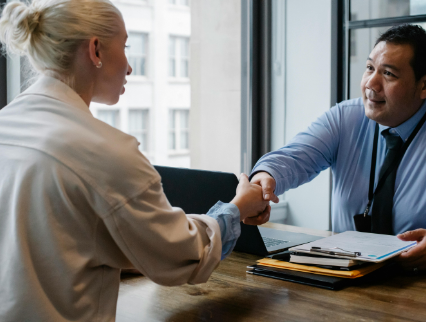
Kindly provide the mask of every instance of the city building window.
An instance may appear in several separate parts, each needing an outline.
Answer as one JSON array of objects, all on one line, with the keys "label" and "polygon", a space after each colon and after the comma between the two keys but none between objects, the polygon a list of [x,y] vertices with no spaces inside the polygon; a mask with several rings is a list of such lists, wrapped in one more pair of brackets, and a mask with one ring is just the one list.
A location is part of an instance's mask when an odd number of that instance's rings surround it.
[{"label": "city building window", "polygon": [[147,34],[143,33],[129,32],[128,37],[127,44],[128,48],[127,51],[127,55],[128,61],[133,70],[132,75],[146,76],[147,44],[147,38],[148,40]]},{"label": "city building window", "polygon": [[175,109],[171,109],[169,112],[169,150],[174,151],[189,151],[189,110]]},{"label": "city building window", "polygon": [[189,78],[189,38],[185,37],[177,37],[173,36],[170,37],[169,50],[169,76],[172,77]]},{"label": "city building window", "polygon": [[129,111],[129,117],[128,121],[129,125],[128,129],[129,134],[133,136],[137,139],[140,144],[139,147],[140,151],[144,152],[148,152],[148,137],[149,111],[146,109],[133,109]]},{"label": "city building window", "polygon": [[118,128],[119,128],[119,110],[98,110],[97,114],[97,118],[102,121],[108,124],[113,127]]},{"label": "city building window", "polygon": [[189,0],[169,0],[169,3],[172,4],[176,5],[176,4],[178,5],[189,6]]}]

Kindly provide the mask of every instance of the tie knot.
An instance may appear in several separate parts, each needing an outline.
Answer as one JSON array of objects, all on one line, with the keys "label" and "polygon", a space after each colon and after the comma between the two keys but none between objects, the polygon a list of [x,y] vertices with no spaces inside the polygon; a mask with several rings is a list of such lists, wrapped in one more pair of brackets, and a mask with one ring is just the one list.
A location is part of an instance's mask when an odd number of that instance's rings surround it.
[{"label": "tie knot", "polygon": [[399,149],[403,143],[403,141],[399,135],[393,135],[390,133],[388,128],[387,130],[383,131],[382,134],[386,141],[386,143],[387,149],[392,150]]}]

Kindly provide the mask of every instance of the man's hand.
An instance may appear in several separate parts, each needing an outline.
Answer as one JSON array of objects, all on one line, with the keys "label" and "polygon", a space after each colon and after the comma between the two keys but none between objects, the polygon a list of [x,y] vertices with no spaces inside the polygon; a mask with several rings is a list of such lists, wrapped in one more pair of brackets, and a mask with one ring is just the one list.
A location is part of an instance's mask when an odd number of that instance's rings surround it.
[{"label": "man's hand", "polygon": [[278,203],[279,199],[274,193],[276,186],[276,182],[274,178],[266,172],[259,172],[254,175],[251,180],[251,183],[256,184],[262,187],[262,191],[263,197],[265,201],[273,201],[274,203]]},{"label": "man's hand", "polygon": [[417,229],[412,231],[408,231],[402,234],[397,235],[398,238],[405,241],[417,241],[417,245],[408,250],[409,251],[404,252],[397,257],[397,260],[404,269],[412,271],[415,270],[422,270],[426,269],[426,229]]},{"label": "man's hand", "polygon": [[265,201],[262,196],[262,190],[260,186],[255,184],[251,184],[248,179],[247,175],[241,173],[239,184],[237,188],[236,195],[231,202],[236,205],[239,209],[240,213],[240,220],[246,224],[255,225],[260,225],[267,222],[269,220],[271,208],[269,205],[269,201]]}]

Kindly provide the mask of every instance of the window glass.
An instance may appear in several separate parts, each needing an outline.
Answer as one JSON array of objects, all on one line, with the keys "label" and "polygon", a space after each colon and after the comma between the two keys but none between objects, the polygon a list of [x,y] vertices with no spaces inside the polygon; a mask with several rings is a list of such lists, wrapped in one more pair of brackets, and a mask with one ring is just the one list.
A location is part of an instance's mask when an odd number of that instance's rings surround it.
[{"label": "window glass", "polygon": [[352,21],[395,17],[413,15],[426,14],[426,2],[423,0],[350,0],[351,19]]},{"label": "window glass", "polygon": [[119,111],[117,110],[98,110],[97,114],[97,118],[113,127],[119,128],[118,116],[119,118]]},{"label": "window glass", "polygon": [[140,143],[139,148],[142,152],[148,152],[148,115],[149,111],[147,110],[133,109],[129,111],[129,134],[135,136]]},{"label": "window glass", "polygon": [[127,45],[128,46],[127,51],[127,56],[129,64],[131,65],[133,70],[132,75],[136,75],[145,76],[146,74],[146,64],[147,42],[147,35],[143,33],[128,32],[128,36]]},{"label": "window glass", "polygon": [[185,110],[181,111],[180,112],[180,148],[183,150],[188,150],[189,148],[189,111]]},{"label": "window glass", "polygon": [[171,36],[170,38],[169,51],[169,76],[174,77],[189,78],[189,39],[185,37],[179,37]]},{"label": "window glass", "polygon": [[174,109],[169,110],[169,149],[173,152],[186,152],[189,148],[189,110]]},{"label": "window glass", "polygon": [[186,38],[182,38],[180,39],[181,45],[181,54],[180,61],[181,59],[180,70],[180,76],[183,77],[188,77],[189,75],[189,40]]},{"label": "window glass", "polygon": [[169,42],[169,76],[171,77],[175,77],[176,75],[176,59],[175,55],[176,51],[176,38],[172,37],[170,37]]}]

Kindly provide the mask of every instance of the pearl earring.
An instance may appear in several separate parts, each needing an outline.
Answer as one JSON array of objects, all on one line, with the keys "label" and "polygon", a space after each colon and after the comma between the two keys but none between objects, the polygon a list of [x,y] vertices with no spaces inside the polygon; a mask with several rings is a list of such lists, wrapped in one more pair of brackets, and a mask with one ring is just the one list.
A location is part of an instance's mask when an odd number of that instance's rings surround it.
[{"label": "pearl earring", "polygon": [[102,63],[100,60],[96,66],[97,68],[101,68],[102,67]]}]

